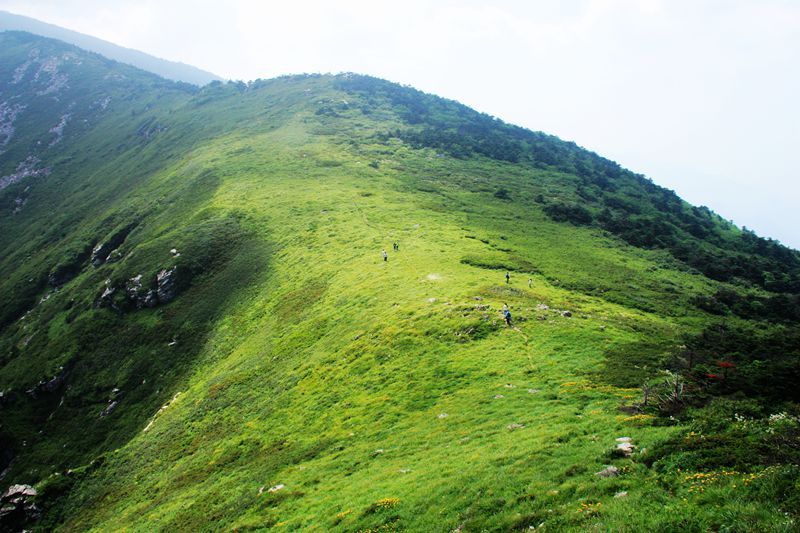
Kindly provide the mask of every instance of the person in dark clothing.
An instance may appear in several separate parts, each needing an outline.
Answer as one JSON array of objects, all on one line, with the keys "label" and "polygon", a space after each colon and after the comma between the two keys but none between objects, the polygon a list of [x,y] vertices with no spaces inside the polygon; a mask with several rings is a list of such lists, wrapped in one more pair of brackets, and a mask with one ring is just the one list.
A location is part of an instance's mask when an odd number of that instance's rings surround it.
[{"label": "person in dark clothing", "polygon": [[510,311],[507,305],[508,304],[505,304],[503,310],[504,319],[509,327],[512,327],[512,319]]},{"label": "person in dark clothing", "polygon": [[384,249],[382,252],[383,259],[385,262],[388,261],[388,255],[386,251]]},{"label": "person in dark clothing", "polygon": [[510,272],[507,271],[505,275],[507,285],[510,281]]}]

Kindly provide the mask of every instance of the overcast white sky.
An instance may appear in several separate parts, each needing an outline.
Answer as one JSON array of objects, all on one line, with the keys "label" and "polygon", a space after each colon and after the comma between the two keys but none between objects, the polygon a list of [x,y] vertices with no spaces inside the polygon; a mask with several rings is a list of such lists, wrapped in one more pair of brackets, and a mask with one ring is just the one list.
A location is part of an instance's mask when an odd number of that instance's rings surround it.
[{"label": "overcast white sky", "polygon": [[796,159],[800,152],[800,0],[576,0],[572,1],[372,0],[323,1],[191,0],[0,0],[0,8],[95,36],[164,58],[191,64],[227,78],[249,80],[291,73],[351,71],[375,75],[456,100],[513,123],[574,141],[672,189],[688,201],[710,207],[725,217],[800,249],[800,187]]}]

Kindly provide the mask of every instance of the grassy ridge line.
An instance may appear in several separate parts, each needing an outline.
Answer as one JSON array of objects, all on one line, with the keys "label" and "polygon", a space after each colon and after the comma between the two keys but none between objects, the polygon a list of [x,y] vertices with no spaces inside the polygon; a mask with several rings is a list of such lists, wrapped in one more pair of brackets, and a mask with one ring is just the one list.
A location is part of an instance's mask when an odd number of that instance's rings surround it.
[{"label": "grassy ridge line", "polygon": [[[636,366],[659,365],[682,333],[699,331],[710,318],[690,304],[691,294],[710,294],[723,285],[689,272],[666,253],[629,247],[601,230],[555,223],[544,215],[540,201],[574,201],[578,182],[573,174],[472,156],[455,159],[378,135],[408,126],[401,109],[375,95],[342,93],[332,77],[300,77],[211,87],[159,107],[125,109],[72,148],[87,159],[75,162],[67,179],[45,181],[27,212],[29,233],[5,234],[25,248],[18,277],[27,280],[34,268],[45,271],[73,244],[90,243],[136,214],[142,227],[131,234],[122,263],[86,271],[34,310],[30,323],[5,338],[23,354],[2,370],[3,384],[27,385],[52,375],[62,358],[78,354],[83,362],[54,421],[41,421],[51,410],[18,410],[3,423],[29,444],[12,472],[19,481],[36,481],[51,472],[85,464],[70,478],[54,476],[41,485],[51,507],[41,528],[171,530],[280,526],[313,529],[507,529],[544,523],[551,528],[718,529],[731,523],[780,528],[787,523],[777,508],[753,503],[727,485],[711,499],[689,495],[679,478],[608,456],[617,435],[628,434],[640,448],[681,433],[682,428],[649,427],[650,419],[616,411],[637,393],[611,384],[639,385]],[[191,287],[169,306],[120,316],[91,308],[107,276],[117,281],[168,266],[175,245],[198,274]],[[157,116],[167,128],[147,142],[125,136],[127,110],[135,127]],[[110,391],[121,384],[125,394],[118,410],[102,421],[97,417]],[[497,311],[504,301],[510,303],[521,334],[503,327]],[[622,478],[601,481],[592,474],[611,461],[626,469]],[[399,238],[402,252],[383,265],[379,253]],[[435,115],[448,122],[455,112],[436,99]],[[536,308],[539,303],[573,311],[573,318]],[[44,227],[54,206],[66,205],[53,227]],[[609,365],[609,353],[627,354],[624,364]],[[153,414],[177,392],[183,392],[161,415]],[[502,283],[504,269],[513,270],[513,286]],[[530,271],[537,282],[531,291],[524,286]],[[148,90],[142,106],[160,99]],[[628,499],[612,498],[621,489],[630,491]]]},{"label": "grassy ridge line", "polygon": [[[564,525],[584,523],[573,502],[585,497],[607,505],[611,520],[648,525],[646,511],[631,521],[630,505],[614,502],[612,493],[637,481],[597,481],[590,473],[603,467],[604,453],[623,432],[644,447],[674,429],[639,429],[623,421],[615,406],[633,391],[592,384],[584,375],[602,366],[601,345],[631,342],[646,331],[669,337],[674,327],[667,320],[559,289],[539,279],[533,291],[502,285],[500,273],[461,264],[460,253],[482,253],[485,244],[465,237],[460,217],[411,205],[427,203],[426,194],[393,193],[398,179],[350,161],[339,167],[316,167],[300,155],[288,168],[264,160],[273,175],[238,175],[235,182],[219,188],[213,205],[260,213],[277,245],[271,280],[240,295],[246,303],[220,325],[216,334],[239,346],[228,356],[198,370],[186,390],[149,429],[109,458],[107,465],[75,493],[95,494],[66,528],[194,529],[212,523],[234,527],[275,526],[355,529],[388,523],[414,529],[467,522],[474,527],[509,527],[528,515],[547,519],[547,507],[564,513]],[[536,303],[543,302],[607,320],[554,317],[520,323],[531,342],[500,326],[483,337],[460,343],[455,334],[466,320],[457,308],[489,303],[495,312],[506,299],[519,317],[533,318]],[[383,265],[378,252],[398,237],[403,261],[394,255]],[[272,154],[277,147],[265,139],[248,139],[257,154]],[[400,498],[391,512],[368,510],[380,498]],[[506,237],[514,245],[528,233],[524,226]],[[315,143],[308,151],[323,157],[333,148]],[[259,488],[284,483],[285,490],[258,495]],[[247,323],[255,333],[239,340],[235,332]],[[287,202],[286,179],[292,183],[292,203]],[[639,494],[635,505],[644,505],[650,496]],[[586,231],[573,229],[573,239]],[[506,429],[516,422],[525,428]]]}]

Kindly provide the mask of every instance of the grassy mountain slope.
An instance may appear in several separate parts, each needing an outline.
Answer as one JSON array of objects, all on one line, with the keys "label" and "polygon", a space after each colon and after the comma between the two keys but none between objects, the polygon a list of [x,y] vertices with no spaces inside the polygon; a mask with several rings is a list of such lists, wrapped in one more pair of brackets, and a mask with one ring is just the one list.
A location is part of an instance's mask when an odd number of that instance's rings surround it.
[{"label": "grassy mountain slope", "polygon": [[[663,189],[567,142],[500,123],[449,101],[362,76],[304,76],[189,90],[57,43],[20,34],[4,34],[0,63],[0,99],[7,110],[20,105],[0,161],[0,175],[11,175],[30,156],[50,171],[22,177],[0,191],[1,401],[4,483],[36,483],[44,515],[38,528],[165,530],[297,528],[325,530],[476,530],[609,528],[621,530],[722,528],[792,530],[797,496],[796,416],[792,384],[797,372],[797,253],[740,231],[708,211],[693,209]],[[35,48],[37,61],[76,54],[59,65],[69,82],[45,95],[32,74],[12,82]],[[671,401],[660,370],[670,369],[688,392]],[[57,144],[41,143],[65,114],[72,114]],[[631,458],[614,451],[619,437],[630,437],[636,447]],[[725,378],[709,378],[719,360],[738,363]],[[753,342],[750,350],[725,344],[744,332]],[[507,302],[516,327],[506,327],[499,312]],[[595,476],[609,464],[620,468],[616,478]],[[640,405],[643,382],[654,392],[649,405]],[[143,303],[148,290],[158,295],[153,307]]]}]

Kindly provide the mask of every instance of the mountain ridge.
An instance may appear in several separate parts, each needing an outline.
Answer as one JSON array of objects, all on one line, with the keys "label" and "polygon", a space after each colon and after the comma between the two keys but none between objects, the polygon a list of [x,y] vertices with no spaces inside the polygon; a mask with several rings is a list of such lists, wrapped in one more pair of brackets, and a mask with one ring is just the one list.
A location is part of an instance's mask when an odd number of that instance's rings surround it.
[{"label": "mountain ridge", "polygon": [[28,17],[0,10],[0,31],[24,31],[45,37],[57,39],[74,45],[86,50],[101,54],[105,57],[149,71],[165,78],[201,86],[215,80],[220,81],[221,77],[188,64],[167,60],[150,55],[137,50],[120,46],[110,42]]},{"label": "mountain ridge", "polygon": [[[713,528],[736,524],[790,527],[796,457],[792,449],[798,376],[797,253],[747,233],[609,161],[548,135],[520,129],[441,98],[363,75],[307,75],[189,88],[51,41],[21,34],[1,34],[0,91],[9,136],[0,160],[0,176],[10,176],[30,157],[49,172],[23,176],[0,191],[0,392],[3,482],[35,484],[43,529],[314,529],[458,529]],[[714,499],[700,493],[697,474],[712,472]],[[502,323],[502,305],[510,306],[513,328]]]}]

